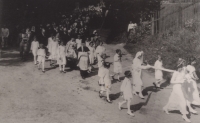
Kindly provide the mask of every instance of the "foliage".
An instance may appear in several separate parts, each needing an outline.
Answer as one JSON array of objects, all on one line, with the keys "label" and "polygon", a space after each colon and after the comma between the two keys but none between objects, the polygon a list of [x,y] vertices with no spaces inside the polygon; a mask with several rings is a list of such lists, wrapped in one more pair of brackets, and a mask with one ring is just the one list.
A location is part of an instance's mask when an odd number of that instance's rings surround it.
[{"label": "foliage", "polygon": [[156,60],[158,55],[160,54],[163,58],[163,63],[165,68],[174,69],[176,68],[176,65],[178,58],[183,58],[187,60],[189,57],[193,56],[197,58],[199,63],[200,54],[199,56],[200,48],[200,29],[198,28],[199,24],[194,20],[189,20],[182,29],[178,30],[174,30],[172,29],[162,34],[159,34],[155,36],[147,36],[141,41],[136,44],[128,43],[125,47],[128,51],[134,55],[135,55],[135,53],[141,50],[143,50],[145,54],[145,59],[147,60],[149,64],[153,65]]}]

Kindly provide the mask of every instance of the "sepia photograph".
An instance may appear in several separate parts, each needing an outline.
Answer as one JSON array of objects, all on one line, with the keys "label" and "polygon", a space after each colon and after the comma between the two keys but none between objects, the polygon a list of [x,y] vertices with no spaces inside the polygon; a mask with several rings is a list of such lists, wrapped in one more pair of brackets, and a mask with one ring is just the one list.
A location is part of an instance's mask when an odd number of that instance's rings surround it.
[{"label": "sepia photograph", "polygon": [[200,0],[0,0],[0,113],[0,123],[191,123],[200,123],[200,52]]}]

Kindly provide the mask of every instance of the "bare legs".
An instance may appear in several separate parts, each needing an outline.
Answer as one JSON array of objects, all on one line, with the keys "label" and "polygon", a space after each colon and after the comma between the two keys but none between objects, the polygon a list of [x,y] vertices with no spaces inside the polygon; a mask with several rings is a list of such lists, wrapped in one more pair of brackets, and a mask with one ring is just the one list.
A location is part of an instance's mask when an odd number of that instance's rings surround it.
[{"label": "bare legs", "polygon": [[128,109],[127,114],[131,116],[135,116],[134,115],[131,110],[130,107],[131,100],[129,99],[130,100],[125,100],[121,102],[118,103],[119,108],[118,106],[119,110],[121,110],[121,106],[126,103],[127,103],[127,107]]},{"label": "bare legs", "polygon": [[60,73],[61,72],[62,72],[66,73],[65,69],[65,65],[63,65],[59,64]]}]

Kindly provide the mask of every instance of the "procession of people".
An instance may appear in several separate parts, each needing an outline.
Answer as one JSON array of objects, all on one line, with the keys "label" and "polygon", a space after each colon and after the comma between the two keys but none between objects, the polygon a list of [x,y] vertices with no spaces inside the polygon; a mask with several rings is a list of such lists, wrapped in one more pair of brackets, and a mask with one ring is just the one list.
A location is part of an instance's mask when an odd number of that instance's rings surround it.
[{"label": "procession of people", "polygon": [[[97,16],[102,17],[102,11],[101,7],[96,9],[95,13],[92,13],[94,6],[90,6],[87,8],[76,8],[73,14],[69,15],[62,15],[60,22],[51,22],[39,25],[33,25],[30,27],[24,28],[19,35],[20,57],[25,62],[28,58],[29,52],[32,53],[33,59],[33,64],[37,65],[38,69],[45,73],[45,64],[50,64],[51,67],[58,67],[59,73],[67,73],[66,66],[68,66],[74,70],[79,69],[81,78],[86,79],[91,72],[93,72],[94,65],[98,65],[98,72],[97,76],[99,77],[98,85],[100,86],[99,93],[100,98],[104,97],[104,92],[106,92],[106,101],[111,104],[110,93],[112,93],[112,81],[116,79],[117,81],[122,82],[119,92],[121,92],[121,96],[123,97],[123,101],[117,104],[120,111],[123,104],[127,103],[127,114],[131,116],[135,116],[130,107],[131,103],[131,100],[135,98],[133,95],[137,96],[142,99],[145,98],[143,94],[144,85],[141,74],[143,70],[150,69],[155,69],[155,77],[156,81],[152,83],[156,89],[162,89],[161,84],[165,81],[163,78],[163,71],[169,72],[173,73],[170,83],[174,85],[168,102],[163,109],[168,115],[170,110],[178,109],[181,113],[184,120],[188,122],[191,122],[187,116],[189,112],[194,114],[198,113],[192,108],[191,104],[200,106],[199,90],[198,90],[196,81],[199,79],[195,71],[195,67],[196,59],[193,57],[186,62],[183,58],[178,59],[177,70],[170,70],[163,67],[162,56],[159,54],[154,66],[144,62],[144,51],[138,51],[135,55],[129,71],[125,70],[124,75],[125,76],[123,80],[119,79],[124,70],[122,63],[122,52],[120,49],[116,49],[116,53],[113,57],[113,62],[107,62],[106,48],[103,44],[103,42],[96,29],[91,30],[90,26],[93,16]],[[5,28],[1,31],[3,32],[2,41],[2,46],[7,48],[7,38],[9,35],[9,30]],[[130,22],[128,29],[129,37],[135,33],[135,29],[137,25]],[[114,70],[109,70],[112,63]]]}]

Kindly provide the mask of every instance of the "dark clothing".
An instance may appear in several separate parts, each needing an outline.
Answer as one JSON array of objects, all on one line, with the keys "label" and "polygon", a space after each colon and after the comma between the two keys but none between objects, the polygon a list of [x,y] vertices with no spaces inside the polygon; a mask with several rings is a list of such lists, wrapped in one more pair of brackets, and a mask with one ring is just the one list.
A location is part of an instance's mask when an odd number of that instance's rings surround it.
[{"label": "dark clothing", "polygon": [[42,34],[42,32],[38,37],[39,43],[45,45],[43,46],[47,46],[48,42],[48,36],[47,38],[46,34]]},{"label": "dark clothing", "polygon": [[87,70],[80,70],[80,74],[83,79],[85,79],[86,78],[88,74]]},{"label": "dark clothing", "polygon": [[88,47],[84,46],[81,47],[77,49],[79,50],[76,51],[81,52],[86,52],[90,51]]}]

